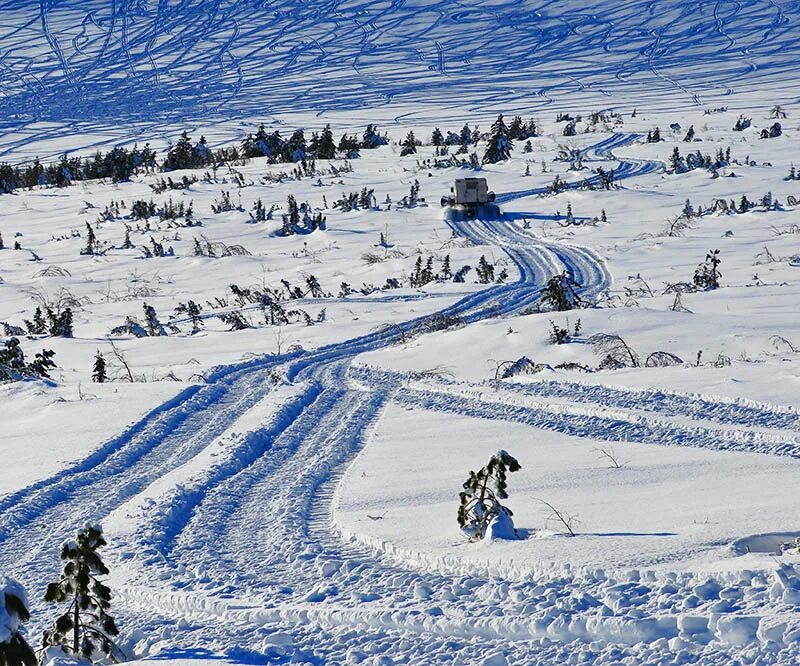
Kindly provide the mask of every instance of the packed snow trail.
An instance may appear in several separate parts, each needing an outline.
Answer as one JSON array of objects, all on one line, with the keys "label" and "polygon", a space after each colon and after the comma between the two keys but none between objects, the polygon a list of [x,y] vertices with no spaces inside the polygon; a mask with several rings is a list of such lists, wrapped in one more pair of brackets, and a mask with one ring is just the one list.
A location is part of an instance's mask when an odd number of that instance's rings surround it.
[{"label": "packed snow trail", "polygon": [[[534,427],[569,428],[569,413],[547,422],[555,412],[514,404],[536,389],[505,387],[511,396],[491,406],[467,392],[422,391],[405,386],[407,377],[350,370],[356,355],[390,345],[450,315],[467,323],[524,312],[538,300],[540,285],[562,269],[579,279],[588,298],[608,287],[610,276],[598,257],[588,249],[541,241],[507,221],[489,220],[466,224],[453,218],[447,223],[472,241],[502,246],[519,270],[519,281],[474,293],[431,316],[421,317],[340,343],[289,356],[267,357],[217,371],[208,384],[185,392],[75,467],[0,501],[0,568],[35,587],[56,573],[58,544],[88,518],[107,524],[115,571],[127,572],[117,586],[128,632],[140,638],[159,636],[178,648],[205,645],[235,655],[234,647],[272,655],[316,663],[343,663],[356,653],[405,662],[475,663],[499,649],[514,663],[530,663],[532,651],[541,664],[561,664],[573,650],[594,652],[596,663],[616,663],[624,650],[652,649],[658,659],[665,648],[624,647],[638,642],[681,636],[712,664],[728,655],[704,644],[713,637],[726,638],[726,623],[709,622],[718,597],[699,598],[692,633],[682,628],[685,605],[701,583],[688,574],[666,582],[555,568],[509,580],[449,563],[410,562],[402,553],[342,538],[332,523],[331,506],[337,482],[354,455],[364,447],[385,406],[398,399],[422,408],[470,410],[479,417],[528,419]],[[722,408],[709,398],[703,402],[676,397],[669,402],[670,417],[718,419],[720,425],[696,424],[679,432],[687,445],[709,446],[714,435],[749,448],[765,443],[790,445],[791,434],[776,432],[749,437],[717,416]],[[633,430],[656,445],[667,432],[658,418],[645,416],[649,402],[632,396],[627,406],[619,395],[617,409],[638,409],[621,432],[610,419],[576,417],[589,436],[627,437]],[[761,631],[759,613],[774,602],[756,577],[736,584],[753,587],[746,603],[730,609],[752,615],[746,631]],[[782,431],[797,425],[790,415],[756,406],[769,428]],[[623,162],[616,171],[623,179],[658,168],[658,164]],[[615,136],[594,148],[598,156],[635,138]],[[591,398],[588,388],[572,405],[573,413]],[[574,641],[600,641],[591,650],[567,645]],[[176,618],[192,623],[175,632],[167,627]]]}]

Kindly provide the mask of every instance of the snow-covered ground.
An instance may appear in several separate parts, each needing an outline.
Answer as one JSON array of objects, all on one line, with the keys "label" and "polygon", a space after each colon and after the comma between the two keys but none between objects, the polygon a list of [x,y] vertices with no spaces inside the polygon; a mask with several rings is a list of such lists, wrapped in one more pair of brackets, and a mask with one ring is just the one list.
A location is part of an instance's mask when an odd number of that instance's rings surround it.
[{"label": "snow-covered ground", "polygon": [[[7,112],[0,148],[11,161],[122,140],[163,146],[185,127],[205,130],[216,146],[254,130],[251,117],[270,117],[283,133],[333,122],[337,136],[380,120],[393,142],[350,161],[319,161],[314,176],[278,178],[295,168],[256,159],[230,170],[170,173],[200,178],[183,190],[152,191],[162,174],[140,174],[124,184],[93,181],[0,195],[0,322],[22,328],[39,303],[73,308],[74,338],[20,335],[27,358],[44,348],[56,351],[52,380],[0,383],[0,572],[24,583],[32,603],[31,637],[52,618],[41,593],[58,568],[59,544],[87,520],[103,523],[123,646],[133,658],[176,666],[253,663],[365,664],[796,664],[800,658],[800,554],[781,550],[800,535],[800,317],[800,180],[787,180],[800,133],[792,76],[795,13],[775,3],[684,3],[671,1],[562,9],[565,4],[343,3],[85,3],[0,6],[0,108]],[[498,112],[536,112],[541,136],[517,143],[511,160],[482,167],[503,213],[471,220],[440,208],[439,199],[467,168],[434,168],[432,145],[401,158],[398,143],[410,128],[427,143],[435,123],[457,132],[466,120],[485,131]],[[501,448],[523,465],[507,481],[518,539],[469,543],[457,526],[458,493],[465,478]],[[539,312],[541,287],[561,270],[574,278],[588,307],[566,312]],[[131,219],[133,200],[165,202],[191,204],[200,227]],[[327,229],[286,237],[279,235],[289,195],[327,217]],[[731,163],[717,171],[666,172],[675,147],[682,153],[731,151]],[[613,106],[627,111],[567,137],[554,113]],[[675,294],[714,249],[721,251],[721,289]],[[689,200],[693,210],[768,194],[782,205],[677,220]],[[453,272],[470,265],[465,282],[440,279],[415,288],[408,281],[418,261],[440,272],[447,256]],[[143,304],[153,306],[168,335],[139,337],[114,330],[131,317],[144,323]],[[595,370],[609,351],[600,334],[621,336],[636,367]],[[268,326],[269,310],[246,294],[282,291],[291,322]],[[372,208],[342,213],[333,202],[364,187],[375,191]],[[598,168],[615,171],[618,187],[605,191],[577,187]],[[782,137],[759,139],[777,102],[786,102]],[[508,275],[504,282],[479,284],[475,268],[482,256]],[[538,372],[502,378],[502,371],[525,356]],[[178,306],[191,300],[203,306],[198,332]],[[110,383],[91,381],[96,354],[107,359]],[[573,185],[556,196],[545,192],[557,175]],[[255,223],[249,213],[259,200],[273,215]],[[557,157],[565,149],[582,158],[581,171]],[[549,340],[554,324],[572,334],[562,345]],[[161,244],[169,256],[145,258],[143,248]],[[416,180],[423,201],[402,208]],[[101,251],[87,256],[87,224]],[[754,126],[732,131],[742,109]],[[235,209],[214,213],[226,191]],[[560,511],[576,534],[569,536],[553,511]],[[230,330],[233,312],[249,327]],[[665,141],[643,141],[658,126]],[[196,256],[197,243],[221,256]]]}]

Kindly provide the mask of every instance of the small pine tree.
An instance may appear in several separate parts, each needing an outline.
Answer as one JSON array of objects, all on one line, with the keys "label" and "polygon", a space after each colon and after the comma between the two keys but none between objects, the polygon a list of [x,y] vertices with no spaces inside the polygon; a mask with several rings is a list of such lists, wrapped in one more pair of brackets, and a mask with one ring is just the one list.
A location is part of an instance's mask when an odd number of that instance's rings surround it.
[{"label": "small pine tree", "polygon": [[509,159],[513,145],[509,135],[508,127],[505,124],[501,113],[491,128],[491,132],[486,151],[482,160],[484,164],[492,164]]},{"label": "small pine tree", "polygon": [[166,334],[163,326],[159,320],[156,311],[154,307],[144,303],[143,306],[143,310],[145,321],[145,328],[149,336],[162,336]]},{"label": "small pine tree", "polygon": [[54,337],[60,337],[71,338],[73,335],[73,313],[71,308],[66,308],[60,313],[54,312],[49,306],[46,311],[48,322],[49,334]]},{"label": "small pine tree", "polygon": [[319,137],[318,144],[316,148],[316,159],[334,159],[336,155],[336,146],[330,125],[326,125]]},{"label": "small pine tree", "polygon": [[416,139],[414,135],[413,131],[409,131],[406,137],[401,144],[401,151],[400,155],[403,156],[414,154],[417,152],[417,148]]},{"label": "small pine tree", "polygon": [[488,528],[495,519],[513,527],[511,520],[512,511],[499,502],[508,498],[507,487],[507,473],[517,471],[522,468],[518,461],[505,451],[501,450],[491,457],[487,465],[476,472],[470,471],[468,479],[463,485],[463,490],[459,493],[460,501],[458,512],[458,523],[462,531],[474,542],[483,539]]},{"label": "small pine tree", "polygon": [[92,378],[93,382],[98,383],[105,383],[108,381],[107,370],[107,365],[104,356],[97,350],[93,367]]},{"label": "small pine tree", "polygon": [[452,278],[452,273],[450,260],[450,256],[448,253],[443,259],[441,271],[440,275],[444,280],[448,280]]},{"label": "small pine tree", "polygon": [[482,255],[479,260],[477,271],[479,282],[483,284],[487,284],[494,281],[494,266],[487,261],[484,255]]},{"label": "small pine tree", "polygon": [[557,311],[567,311],[578,307],[582,304],[582,300],[578,295],[577,290],[580,286],[566,272],[552,277],[541,291],[541,297],[542,303],[546,308]]},{"label": "small pine tree", "polygon": [[716,249],[707,253],[705,262],[699,265],[695,272],[693,282],[696,288],[704,290],[714,290],[720,287],[720,279],[722,275],[719,270],[719,266],[721,262],[719,255],[720,251]]},{"label": "small pine tree", "polygon": [[0,583],[0,666],[34,666],[37,662],[36,656],[24,637],[21,626],[31,618],[24,589],[16,582],[8,578],[1,578]]},{"label": "small pine tree", "polygon": [[97,240],[94,231],[89,223],[87,221],[86,225],[87,233],[87,242],[86,247],[81,250],[81,255],[95,255],[97,252]]},{"label": "small pine tree", "polygon": [[442,133],[437,126],[432,133],[431,142],[433,146],[440,147],[445,144],[444,138]]},{"label": "small pine tree", "polygon": [[133,249],[134,245],[131,240],[130,234],[132,229],[126,224],[126,228],[122,247],[121,245],[122,249]]},{"label": "small pine tree", "polygon": [[45,601],[61,604],[68,603],[68,608],[55,622],[52,628],[44,633],[44,647],[60,647],[68,654],[83,657],[90,660],[99,653],[106,655],[116,662],[119,651],[112,639],[119,634],[113,617],[109,615],[111,590],[97,578],[110,573],[97,553],[98,549],[106,545],[100,525],[85,525],[78,533],[75,540],[66,542],[62,547],[60,558],[66,562],[61,578],[47,586]]},{"label": "small pine tree", "polygon": [[204,324],[201,314],[202,307],[192,300],[189,300],[186,305],[186,313],[192,324],[192,334],[198,333]]}]

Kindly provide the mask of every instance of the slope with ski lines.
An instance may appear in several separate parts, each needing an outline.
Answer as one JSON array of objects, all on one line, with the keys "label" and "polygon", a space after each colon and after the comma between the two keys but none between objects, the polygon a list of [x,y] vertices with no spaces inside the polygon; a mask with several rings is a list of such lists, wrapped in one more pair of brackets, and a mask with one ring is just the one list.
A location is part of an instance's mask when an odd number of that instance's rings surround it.
[{"label": "slope with ski lines", "polygon": [[[160,137],[164,127],[201,126],[208,131],[223,122],[222,135],[239,134],[238,119],[339,114],[370,108],[378,123],[399,119],[411,123],[475,113],[488,116],[497,111],[535,112],[552,105],[578,104],[587,109],[637,105],[642,108],[674,109],[694,104],[719,105],[751,98],[763,104],[788,101],[795,97],[796,9],[765,0],[737,3],[688,3],[682,0],[604,2],[496,2],[465,5],[446,1],[387,3],[376,0],[285,0],[265,4],[239,0],[168,2],[34,1],[0,3],[0,111],[17,133],[4,139],[0,150],[9,155],[36,143],[40,154],[47,150],[48,140],[81,133],[100,143]],[[780,100],[764,98],[763,82],[784,89]],[[125,130],[107,118],[126,118]]]}]

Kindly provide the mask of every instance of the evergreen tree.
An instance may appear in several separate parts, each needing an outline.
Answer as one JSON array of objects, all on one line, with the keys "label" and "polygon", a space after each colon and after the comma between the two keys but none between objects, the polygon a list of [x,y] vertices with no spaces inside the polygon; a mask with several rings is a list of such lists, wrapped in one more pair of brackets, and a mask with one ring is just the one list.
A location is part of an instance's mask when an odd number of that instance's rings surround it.
[{"label": "evergreen tree", "polygon": [[442,133],[438,127],[436,127],[433,132],[431,138],[431,142],[433,146],[440,147],[444,145],[445,143]]},{"label": "evergreen tree", "polygon": [[32,321],[25,320],[25,324],[29,335],[44,335],[47,331],[47,324],[43,315],[41,307],[37,306],[34,313]]},{"label": "evergreen tree", "polygon": [[522,118],[519,116],[515,116],[512,120],[508,127],[509,137],[513,140],[518,140],[523,138],[524,126]]},{"label": "evergreen tree", "polygon": [[176,144],[169,149],[163,166],[165,170],[190,169],[200,166],[197,154],[192,144],[191,139],[185,130]]},{"label": "evergreen tree", "polygon": [[4,342],[4,347],[0,347],[0,381],[5,381],[11,379],[18,379],[25,374],[26,366],[24,353],[17,337],[12,337]]},{"label": "evergreen tree", "polygon": [[477,273],[480,283],[487,284],[494,281],[494,266],[487,261],[483,254],[480,258],[477,269]]},{"label": "evergreen tree", "polygon": [[459,153],[467,153],[469,149],[468,147],[472,142],[472,134],[471,130],[466,122],[460,131],[459,138],[459,144],[460,146]]},{"label": "evergreen tree", "polygon": [[417,146],[415,137],[413,131],[409,131],[406,137],[401,144],[401,156],[405,156],[417,153]]},{"label": "evergreen tree", "polygon": [[192,334],[196,334],[201,330],[199,329],[205,325],[201,316],[202,307],[192,300],[189,300],[186,304],[185,311],[191,322],[192,326]]},{"label": "evergreen tree", "polygon": [[116,661],[120,651],[112,641],[119,633],[114,620],[108,613],[110,608],[111,590],[97,578],[110,573],[97,553],[98,549],[106,545],[100,525],[85,525],[78,533],[75,540],[66,542],[62,547],[61,557],[66,563],[61,577],[58,582],[50,583],[46,590],[45,601],[68,605],[67,609],[55,622],[53,627],[44,633],[44,647],[61,647],[66,653],[92,660],[100,653]]},{"label": "evergreen tree", "polygon": [[303,130],[298,128],[291,136],[282,148],[282,158],[288,162],[299,162],[306,158],[307,150],[307,146]]},{"label": "evergreen tree", "polygon": [[71,308],[66,308],[60,312],[54,312],[49,306],[46,311],[48,322],[49,334],[54,337],[59,337],[72,338],[73,334],[73,313]]},{"label": "evergreen tree", "polygon": [[97,252],[97,240],[94,231],[89,223],[87,221],[86,225],[87,233],[87,243],[85,248],[81,250],[81,255],[95,255]]},{"label": "evergreen tree", "polygon": [[377,133],[377,129],[374,124],[369,124],[364,132],[362,136],[361,147],[365,149],[373,149],[384,144],[384,139]]},{"label": "evergreen tree", "polygon": [[325,295],[318,280],[315,276],[309,275],[306,279],[307,291],[306,293],[311,295],[313,299],[314,298],[321,298]]},{"label": "evergreen tree", "polygon": [[289,224],[294,228],[298,227],[300,223],[300,217],[299,208],[296,200],[293,195],[288,195],[287,200],[287,215]]},{"label": "evergreen tree", "polygon": [[719,281],[722,275],[718,268],[721,262],[719,257],[720,251],[716,249],[707,253],[705,262],[699,265],[695,272],[693,280],[694,285],[699,289],[706,290],[714,290],[720,287]]},{"label": "evergreen tree", "polygon": [[16,582],[8,578],[0,578],[0,666],[34,666],[37,662],[36,656],[23,635],[22,625],[30,619],[27,599],[24,589]]},{"label": "evergreen tree", "polygon": [[505,451],[501,450],[491,457],[487,465],[476,472],[470,471],[468,479],[463,485],[463,490],[459,493],[460,501],[458,512],[458,523],[463,532],[473,541],[483,539],[491,523],[496,519],[510,524],[513,513],[499,502],[508,498],[507,487],[507,474],[521,469],[519,462]]},{"label": "evergreen tree", "polygon": [[166,335],[163,325],[159,321],[156,311],[154,307],[144,303],[143,306],[143,310],[145,321],[145,330],[147,331],[147,335],[152,336],[162,336]]},{"label": "evergreen tree", "polygon": [[448,253],[444,258],[442,263],[441,274],[442,279],[447,280],[452,279],[452,273],[450,260],[450,256]]},{"label": "evergreen tree", "polygon": [[56,363],[52,360],[55,355],[55,352],[51,350],[44,350],[34,355],[34,361],[29,364],[27,369],[29,374],[42,378],[50,378],[49,370],[56,367]]},{"label": "evergreen tree", "polygon": [[316,152],[316,159],[334,159],[336,156],[336,147],[333,134],[331,130],[330,125],[326,125],[320,135]]},{"label": "evergreen tree", "polygon": [[131,249],[135,246],[132,242],[130,237],[131,229],[127,224],[126,228],[122,247],[121,245],[122,249]]},{"label": "evergreen tree", "polygon": [[544,306],[552,310],[559,311],[565,311],[580,307],[582,300],[576,292],[580,285],[576,282],[565,272],[552,277],[541,291],[541,299]]},{"label": "evergreen tree", "polygon": [[107,370],[107,366],[104,356],[97,350],[93,367],[92,378],[95,383],[104,383],[108,381]]},{"label": "evergreen tree", "polygon": [[418,256],[416,260],[414,269],[410,277],[410,283],[412,287],[417,287],[422,286],[421,280],[422,270],[422,261],[421,256]]},{"label": "evergreen tree", "polygon": [[483,159],[483,164],[492,164],[509,159],[513,145],[509,136],[509,132],[504,122],[502,113],[491,127],[491,132],[488,144]]}]

